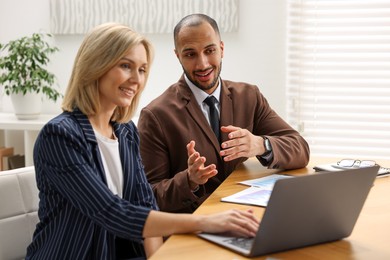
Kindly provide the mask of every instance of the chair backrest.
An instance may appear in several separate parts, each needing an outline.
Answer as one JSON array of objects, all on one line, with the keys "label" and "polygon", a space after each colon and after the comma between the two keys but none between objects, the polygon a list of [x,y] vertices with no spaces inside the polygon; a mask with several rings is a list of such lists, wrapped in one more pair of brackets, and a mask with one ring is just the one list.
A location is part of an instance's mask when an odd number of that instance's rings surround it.
[{"label": "chair backrest", "polygon": [[37,212],[39,203],[38,190],[36,186],[34,166],[31,166],[0,172],[0,260],[23,259],[26,254],[26,247],[30,244],[35,227],[38,222]]}]

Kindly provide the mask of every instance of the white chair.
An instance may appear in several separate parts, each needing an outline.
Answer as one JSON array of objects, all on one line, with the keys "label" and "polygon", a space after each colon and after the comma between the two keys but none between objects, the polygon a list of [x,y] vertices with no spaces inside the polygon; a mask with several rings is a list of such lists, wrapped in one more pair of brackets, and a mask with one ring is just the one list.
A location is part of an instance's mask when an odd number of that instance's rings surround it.
[{"label": "white chair", "polygon": [[39,203],[38,190],[36,186],[34,166],[31,166],[0,172],[0,260],[24,259],[26,252],[26,247],[30,244],[35,227],[38,222],[37,212]]}]

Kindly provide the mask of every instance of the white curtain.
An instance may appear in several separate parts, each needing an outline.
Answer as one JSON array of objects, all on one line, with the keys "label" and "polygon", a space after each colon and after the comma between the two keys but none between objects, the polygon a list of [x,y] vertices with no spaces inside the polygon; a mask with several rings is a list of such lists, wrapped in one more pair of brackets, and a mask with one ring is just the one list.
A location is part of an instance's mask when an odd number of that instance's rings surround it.
[{"label": "white curtain", "polygon": [[390,0],[361,0],[288,0],[287,37],[287,79],[288,121],[298,129],[309,143],[312,156],[320,156],[340,158],[369,159],[390,159]]},{"label": "white curtain", "polygon": [[155,33],[172,33],[174,27],[179,20],[186,15],[193,13],[204,13],[209,15],[216,20],[220,28],[221,32],[234,32],[238,30],[239,1],[237,0],[137,0],[50,0],[50,19],[51,33],[60,35],[63,34],[84,34],[97,25],[106,22],[117,22],[128,25],[133,29],[144,34]]}]

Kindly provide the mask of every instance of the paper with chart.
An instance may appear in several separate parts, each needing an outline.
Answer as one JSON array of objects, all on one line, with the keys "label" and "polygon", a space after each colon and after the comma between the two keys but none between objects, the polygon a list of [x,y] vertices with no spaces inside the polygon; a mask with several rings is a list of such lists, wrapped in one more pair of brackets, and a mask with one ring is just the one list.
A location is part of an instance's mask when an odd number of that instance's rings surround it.
[{"label": "paper with chart", "polygon": [[249,186],[253,186],[269,190],[270,189],[271,191],[276,181],[280,179],[287,178],[291,178],[292,176],[277,174],[272,174],[267,176],[255,179],[248,180],[240,182],[238,183],[243,184]]},{"label": "paper with chart", "polygon": [[276,181],[283,178],[291,178],[292,176],[283,175],[277,174],[273,174],[268,176],[260,178],[249,180],[244,181],[238,183],[250,186],[250,187],[244,190],[229,196],[222,198],[221,201],[225,202],[229,202],[243,204],[253,205],[266,207],[268,203],[273,187]]}]

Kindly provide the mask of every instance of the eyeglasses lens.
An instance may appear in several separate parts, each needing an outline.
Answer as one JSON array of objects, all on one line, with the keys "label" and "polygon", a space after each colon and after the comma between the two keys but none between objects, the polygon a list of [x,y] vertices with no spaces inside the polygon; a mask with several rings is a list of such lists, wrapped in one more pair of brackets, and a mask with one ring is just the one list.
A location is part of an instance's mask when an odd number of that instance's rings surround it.
[{"label": "eyeglasses lens", "polygon": [[359,161],[361,160],[347,159],[343,159],[338,162],[338,165],[342,167],[352,167],[356,168],[361,167],[371,167],[376,165],[376,162],[371,160],[365,160]]},{"label": "eyeglasses lens", "polygon": [[355,164],[355,160],[351,159],[344,159],[340,161],[339,161],[338,165],[342,167],[351,167]]},{"label": "eyeglasses lens", "polygon": [[367,160],[363,160],[365,161],[361,161],[360,166],[361,167],[371,167],[375,165],[376,164],[375,161]]}]

